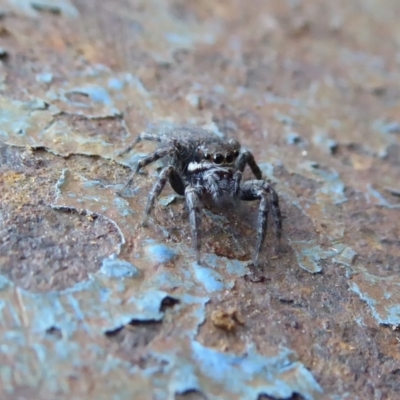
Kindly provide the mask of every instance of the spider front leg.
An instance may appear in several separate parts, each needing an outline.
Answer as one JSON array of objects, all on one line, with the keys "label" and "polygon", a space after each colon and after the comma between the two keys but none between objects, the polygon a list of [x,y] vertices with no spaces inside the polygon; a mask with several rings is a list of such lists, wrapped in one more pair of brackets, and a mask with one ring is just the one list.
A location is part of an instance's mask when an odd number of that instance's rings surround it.
[{"label": "spider front leg", "polygon": [[243,172],[247,164],[250,167],[254,175],[258,180],[262,180],[262,173],[259,167],[255,161],[254,157],[252,153],[246,150],[247,151],[241,152],[239,156],[236,163],[236,169],[241,172]]},{"label": "spider front leg", "polygon": [[240,171],[236,171],[233,177],[234,179],[234,186],[233,197],[237,198],[239,194],[240,190],[240,188],[242,177],[242,172]]},{"label": "spider front leg", "polygon": [[198,193],[194,187],[187,186],[185,190],[185,198],[189,213],[190,224],[192,240],[193,240],[193,246],[196,252],[196,260],[199,265],[201,264],[200,255],[201,241],[200,228],[201,222],[200,215],[202,208]]},{"label": "spider front leg", "polygon": [[123,191],[127,188],[131,186],[133,182],[135,176],[141,169],[150,164],[174,152],[176,147],[170,146],[169,147],[161,148],[150,154],[142,158],[137,164],[134,170],[134,171],[128,181],[121,190],[116,193],[122,196]]},{"label": "spider front leg", "polygon": [[143,225],[147,224],[148,217],[154,207],[155,200],[160,194],[165,186],[168,179],[172,187],[178,194],[183,195],[185,192],[185,185],[181,176],[177,170],[172,164],[162,169],[160,173],[157,181],[150,192],[148,198]]},{"label": "spider front leg", "polygon": [[258,215],[257,232],[257,240],[253,262],[256,266],[258,264],[258,260],[266,234],[269,209],[271,206],[272,215],[274,219],[275,227],[275,233],[278,240],[281,238],[282,226],[282,218],[280,209],[278,196],[273,187],[263,180],[252,180],[242,183],[244,184],[240,187],[239,198],[242,200],[247,201],[260,200]]}]

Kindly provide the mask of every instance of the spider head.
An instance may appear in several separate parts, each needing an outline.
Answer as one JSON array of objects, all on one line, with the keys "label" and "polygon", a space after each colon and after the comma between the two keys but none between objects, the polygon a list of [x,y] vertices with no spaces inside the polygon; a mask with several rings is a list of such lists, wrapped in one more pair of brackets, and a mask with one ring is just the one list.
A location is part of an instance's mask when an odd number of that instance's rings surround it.
[{"label": "spider head", "polygon": [[232,166],[235,162],[240,153],[240,143],[233,139],[229,139],[228,141],[220,142],[214,142],[200,148],[203,159],[213,164],[218,165]]}]

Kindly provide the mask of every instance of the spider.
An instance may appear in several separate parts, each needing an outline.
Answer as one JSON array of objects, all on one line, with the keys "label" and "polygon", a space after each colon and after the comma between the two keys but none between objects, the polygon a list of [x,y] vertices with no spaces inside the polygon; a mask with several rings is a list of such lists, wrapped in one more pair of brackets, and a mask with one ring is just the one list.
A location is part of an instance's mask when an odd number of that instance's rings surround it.
[{"label": "spider", "polygon": [[[213,133],[200,128],[190,127],[182,127],[160,135],[146,132],[142,132],[131,145],[119,154],[121,155],[132,150],[136,144],[142,141],[152,141],[159,142],[161,146],[157,150],[141,159],[137,164],[132,175],[122,190],[118,194],[122,195],[122,191],[133,183],[135,175],[143,168],[159,159],[166,159],[166,165],[161,171],[149,194],[143,224],[146,225],[148,217],[154,206],[155,200],[160,194],[168,181],[176,193],[185,197],[190,223],[193,246],[196,252],[197,264],[201,263],[200,251],[201,247],[201,230],[200,232],[202,204],[207,198],[217,204],[222,204],[226,199],[234,204],[239,200],[247,201],[260,200],[257,227],[257,240],[253,260],[254,265],[258,264],[259,255],[266,235],[268,214],[270,208],[274,220],[276,237],[280,240],[282,228],[282,220],[277,193],[271,185],[262,179],[262,173],[251,152],[242,148],[239,142],[234,139],[222,139]],[[250,168],[256,179],[252,180],[242,181],[242,174],[247,164]]]}]

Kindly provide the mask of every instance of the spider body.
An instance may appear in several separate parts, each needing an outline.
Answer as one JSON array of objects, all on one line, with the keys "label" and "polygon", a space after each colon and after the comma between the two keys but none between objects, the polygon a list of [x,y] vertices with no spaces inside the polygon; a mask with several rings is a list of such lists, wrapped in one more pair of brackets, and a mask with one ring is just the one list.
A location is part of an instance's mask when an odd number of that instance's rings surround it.
[{"label": "spider body", "polygon": [[[228,201],[234,203],[240,200],[247,201],[259,200],[260,204],[258,213],[257,232],[257,239],[253,262],[257,265],[260,252],[266,235],[268,215],[270,210],[274,220],[276,237],[281,238],[282,220],[279,204],[279,198],[273,187],[263,179],[261,171],[250,152],[241,148],[240,143],[233,139],[223,139],[203,129],[190,127],[176,129],[166,134],[160,135],[144,132],[139,135],[131,146],[125,150],[122,154],[131,150],[138,142],[146,140],[159,142],[160,146],[156,151],[141,159],[136,166],[132,175],[125,187],[130,186],[136,174],[147,165],[165,157],[166,165],[161,171],[158,178],[149,194],[145,215],[145,223],[153,208],[155,200],[160,194],[168,180],[176,193],[185,197],[189,215],[192,238],[198,263],[200,263],[201,233],[201,218],[202,204],[207,197],[214,203],[222,203]],[[242,182],[242,174],[248,164],[256,179]]]}]

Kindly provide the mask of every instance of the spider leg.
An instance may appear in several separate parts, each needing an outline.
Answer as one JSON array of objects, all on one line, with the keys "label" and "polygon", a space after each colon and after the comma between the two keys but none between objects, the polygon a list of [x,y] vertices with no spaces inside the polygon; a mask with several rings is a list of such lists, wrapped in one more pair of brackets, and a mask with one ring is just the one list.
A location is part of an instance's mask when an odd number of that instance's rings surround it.
[{"label": "spider leg", "polygon": [[141,132],[129,146],[117,154],[117,156],[121,156],[131,151],[139,142],[147,140],[148,141],[153,141],[160,142],[162,141],[162,137],[156,134],[149,133],[145,132]]},{"label": "spider leg", "polygon": [[200,258],[201,239],[200,232],[200,224],[201,226],[200,214],[202,209],[201,204],[198,193],[194,187],[187,186],[185,190],[185,195],[187,207],[188,207],[190,223],[193,246],[196,252],[196,260],[199,265],[201,263]]},{"label": "spider leg", "polygon": [[128,181],[124,186],[118,193],[121,194],[128,187],[132,185],[135,176],[140,170],[141,169],[163,157],[172,153],[175,151],[175,147],[169,146],[171,147],[167,147],[161,148],[150,154],[142,158],[137,164],[133,172]]},{"label": "spider leg", "polygon": [[275,233],[278,240],[281,238],[282,224],[282,218],[279,206],[279,198],[273,187],[263,180],[250,180],[242,184],[240,188],[239,197],[242,200],[247,201],[260,200],[258,215],[257,232],[257,241],[255,249],[254,264],[257,265],[260,252],[266,235],[268,215],[270,206],[275,225]]},{"label": "spider leg", "polygon": [[155,199],[159,196],[165,186],[168,179],[170,181],[171,185],[178,194],[184,194],[185,190],[185,186],[181,176],[177,170],[172,164],[162,169],[160,173],[157,181],[150,192],[148,198],[143,225],[146,225],[148,217],[152,210],[154,206]]},{"label": "spider leg", "polygon": [[185,194],[185,184],[179,172],[175,169],[170,173],[169,178],[169,182],[171,186],[178,195],[184,196]]},{"label": "spider leg", "polygon": [[267,184],[269,188],[271,209],[275,227],[275,234],[278,240],[280,240],[282,235],[282,217],[279,205],[279,199],[278,195],[274,189],[268,184]]},{"label": "spider leg", "polygon": [[236,197],[239,195],[241,181],[242,179],[242,172],[240,171],[236,171],[233,177],[234,181],[234,189],[233,196]]},{"label": "spider leg", "polygon": [[252,153],[246,150],[240,154],[237,160],[236,167],[238,171],[243,172],[247,164],[250,167],[254,175],[258,180],[262,179],[262,173],[259,167],[255,161],[254,157]]}]

